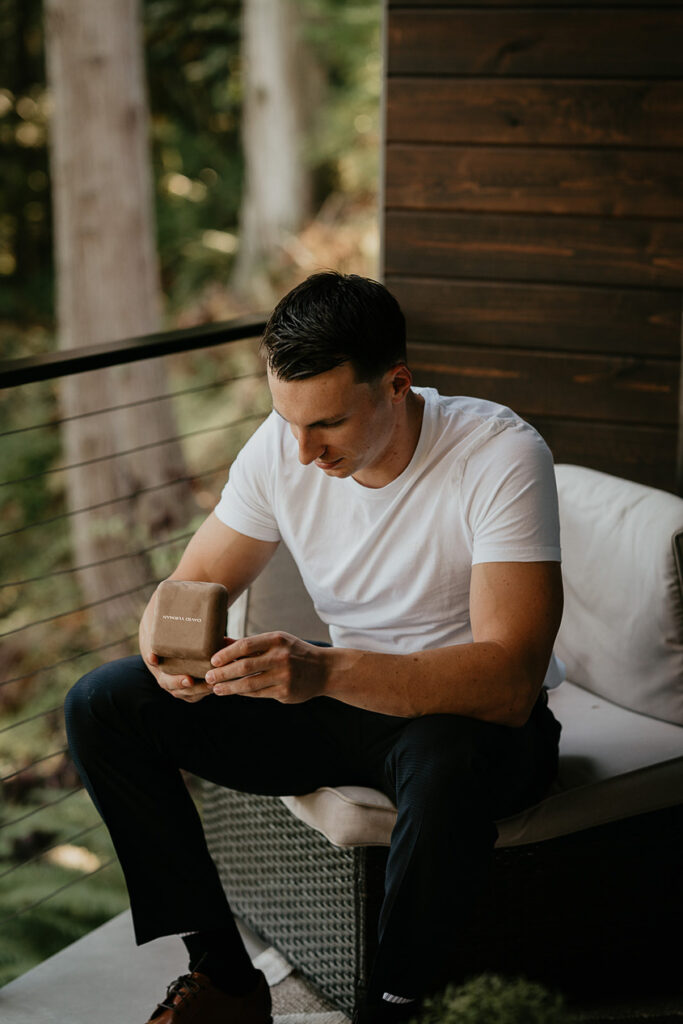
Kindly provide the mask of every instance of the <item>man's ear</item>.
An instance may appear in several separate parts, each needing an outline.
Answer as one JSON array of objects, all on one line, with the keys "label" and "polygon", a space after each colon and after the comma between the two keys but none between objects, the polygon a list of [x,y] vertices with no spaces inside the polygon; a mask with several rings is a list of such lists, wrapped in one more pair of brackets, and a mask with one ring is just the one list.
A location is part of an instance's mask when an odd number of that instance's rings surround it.
[{"label": "man's ear", "polygon": [[404,363],[400,363],[390,369],[388,372],[391,378],[392,397],[394,401],[399,402],[404,400],[409,391],[412,384],[412,374],[408,366]]}]

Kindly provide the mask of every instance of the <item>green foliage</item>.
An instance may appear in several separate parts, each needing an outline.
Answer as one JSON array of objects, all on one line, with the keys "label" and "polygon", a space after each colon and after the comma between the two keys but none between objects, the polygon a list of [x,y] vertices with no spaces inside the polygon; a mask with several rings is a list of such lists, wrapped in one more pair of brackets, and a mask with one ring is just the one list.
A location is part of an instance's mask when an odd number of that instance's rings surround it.
[{"label": "green foliage", "polygon": [[[210,281],[226,281],[235,249],[243,170],[240,136],[242,89],[240,70],[240,0],[142,0],[143,30],[151,120],[151,149],[162,285],[169,313],[184,308]],[[0,318],[26,326],[39,324],[50,329],[54,322],[52,215],[47,137],[50,103],[46,83],[41,0],[0,0],[0,158],[3,168],[3,188],[0,193]],[[304,147],[315,181],[317,204],[322,204],[331,193],[374,195],[377,190],[381,72],[379,0],[369,3],[358,0],[297,0],[303,9],[303,34],[322,72],[315,125]],[[50,334],[35,335],[43,351],[54,346]]]},{"label": "green foliage", "polygon": [[[59,489],[52,477],[44,475],[51,467],[61,450],[58,431],[47,429],[28,429],[37,424],[49,422],[57,416],[55,387],[49,383],[38,383],[22,388],[21,401],[17,401],[18,393],[8,390],[0,391],[0,433],[4,435],[0,444],[0,480],[4,485],[0,490],[0,528],[3,533],[20,527],[25,523],[37,521],[47,514],[46,510],[55,509],[55,497]],[[35,563],[38,576],[54,565],[57,554],[54,550],[46,551],[36,530],[23,536],[21,545],[3,543],[3,573],[5,579],[20,579],[26,575],[27,562]],[[7,486],[5,481],[33,477],[22,484]],[[7,334],[10,345],[17,333],[12,337]],[[59,557],[64,558],[64,552],[60,552]]]},{"label": "green foliage", "polygon": [[[0,915],[4,922],[0,931],[0,985],[4,984],[124,909],[128,903],[123,875],[117,863],[96,870],[114,857],[111,841],[86,792],[42,787],[33,790],[22,804],[5,803],[0,816]],[[76,855],[76,864],[70,867],[60,862],[59,854],[66,851]],[[12,823],[33,811],[31,817]]]},{"label": "green foliage", "polygon": [[8,982],[125,909],[128,904],[122,872],[116,863],[89,877],[80,877],[80,872],[45,863],[26,865],[0,880],[0,899],[3,909],[3,917],[48,897],[27,914],[19,913],[5,922],[0,947],[0,986]]},{"label": "green foliage", "polygon": [[162,283],[172,311],[185,306],[207,281],[225,278],[231,254],[206,243],[206,231],[234,232],[237,223],[242,181],[242,163],[239,134],[241,100],[238,70],[240,35],[239,30],[240,4],[237,0],[195,0],[190,4],[181,0],[147,0],[144,7],[145,43],[152,123],[153,168],[155,177],[158,244],[162,266]]},{"label": "green foliage", "polygon": [[28,324],[50,324],[52,316],[53,290],[52,259],[52,220],[47,147],[47,124],[48,110],[45,84],[41,0],[0,0],[0,164],[2,168],[2,188],[0,192],[0,317]]},{"label": "green foliage", "polygon": [[378,187],[379,118],[382,69],[380,36],[381,22],[381,4],[340,0],[301,0],[306,11],[304,36],[326,72],[328,92],[324,103],[319,106],[315,127],[307,147],[309,163],[317,170],[319,198],[322,202],[331,191],[357,195],[375,195]]},{"label": "green foliage", "polygon": [[562,997],[558,994],[550,992],[541,985],[522,978],[506,979],[497,975],[485,974],[470,980],[461,986],[450,985],[439,995],[425,1000],[418,1024],[567,1024],[568,1018]]}]

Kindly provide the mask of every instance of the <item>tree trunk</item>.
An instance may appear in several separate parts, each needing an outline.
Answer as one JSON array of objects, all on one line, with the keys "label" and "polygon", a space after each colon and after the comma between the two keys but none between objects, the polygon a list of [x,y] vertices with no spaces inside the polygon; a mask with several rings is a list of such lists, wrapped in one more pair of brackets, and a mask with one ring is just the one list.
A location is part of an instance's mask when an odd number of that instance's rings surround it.
[{"label": "tree trunk", "polygon": [[[45,0],[47,67],[53,105],[51,124],[51,167],[54,202],[60,348],[69,348],[154,332],[160,325],[160,291],[153,216],[147,105],[141,45],[138,0],[108,0],[104,5],[87,0]],[[131,594],[94,608],[94,618],[109,630],[130,631],[151,588],[140,587],[153,576],[146,556],[115,558],[123,552],[145,546],[145,539],[186,524],[193,506],[188,484],[178,484],[72,516],[74,553],[78,566],[113,558],[104,565],[79,573],[86,600],[97,601],[127,590]],[[109,459],[65,472],[69,509],[75,511],[185,476],[184,461],[177,441],[130,456]],[[65,424],[64,455],[66,465],[102,457],[177,434],[169,400],[76,420]],[[64,415],[73,416],[161,394],[167,389],[164,366],[150,361],[64,378],[61,394]]]},{"label": "tree trunk", "polygon": [[242,137],[245,165],[245,179],[240,215],[240,244],[231,280],[233,288],[248,299],[266,305],[273,301],[267,271],[288,235],[299,230],[311,212],[312,200],[311,175],[302,150],[317,92],[321,84],[314,61],[301,36],[302,20],[301,3],[295,0],[244,0],[242,24],[242,72],[243,84]]}]

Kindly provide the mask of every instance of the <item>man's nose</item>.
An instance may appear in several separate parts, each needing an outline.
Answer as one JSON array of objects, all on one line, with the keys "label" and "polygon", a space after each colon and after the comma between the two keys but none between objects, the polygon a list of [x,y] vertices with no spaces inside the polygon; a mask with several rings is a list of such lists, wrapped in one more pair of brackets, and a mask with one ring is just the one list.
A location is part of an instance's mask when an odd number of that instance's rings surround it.
[{"label": "man's nose", "polygon": [[314,432],[300,428],[293,428],[294,436],[298,443],[299,455],[299,461],[304,465],[308,465],[324,453],[325,446],[316,440]]}]

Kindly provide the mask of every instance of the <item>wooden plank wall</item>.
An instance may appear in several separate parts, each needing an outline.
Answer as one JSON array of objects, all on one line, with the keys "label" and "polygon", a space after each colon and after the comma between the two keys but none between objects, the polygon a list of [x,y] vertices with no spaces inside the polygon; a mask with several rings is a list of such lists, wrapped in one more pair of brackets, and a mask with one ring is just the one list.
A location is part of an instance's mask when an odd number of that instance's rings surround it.
[{"label": "wooden plank wall", "polygon": [[683,275],[683,3],[625,2],[599,6],[589,0],[470,3],[388,2],[383,249],[383,277],[406,311],[416,383],[437,385],[444,393],[476,394],[511,406],[541,431],[558,461],[583,464],[669,490],[676,490]]}]

